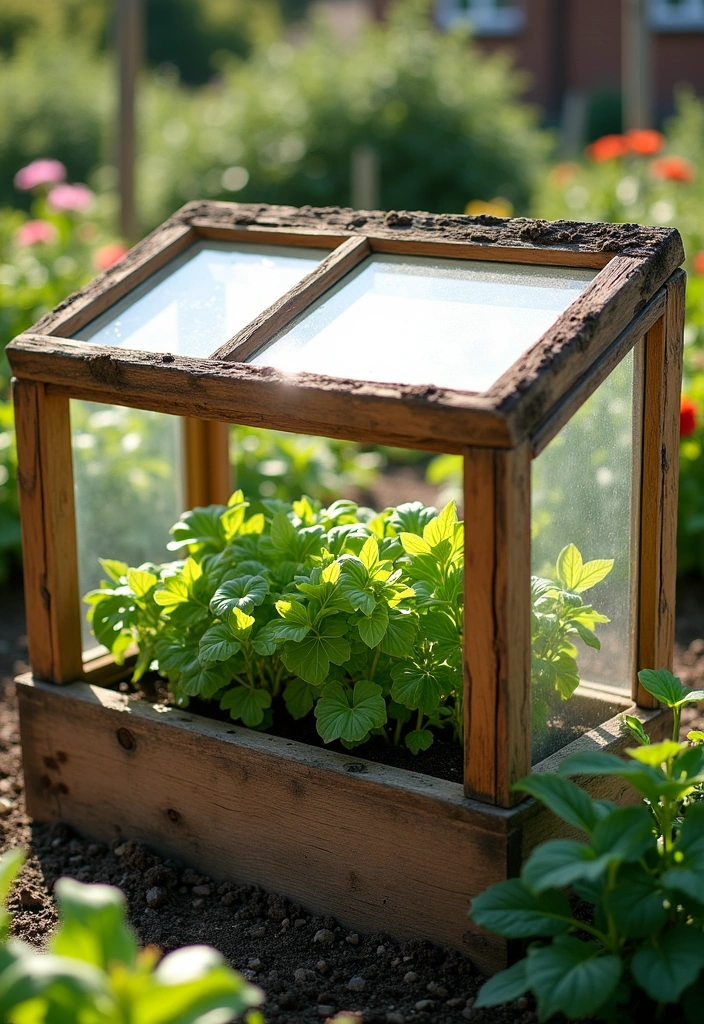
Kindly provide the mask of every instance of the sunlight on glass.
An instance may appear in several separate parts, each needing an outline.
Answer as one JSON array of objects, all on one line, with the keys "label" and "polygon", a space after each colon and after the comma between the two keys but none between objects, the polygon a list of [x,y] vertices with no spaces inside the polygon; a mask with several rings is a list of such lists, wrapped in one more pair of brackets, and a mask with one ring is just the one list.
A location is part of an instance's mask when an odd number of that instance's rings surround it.
[{"label": "sunlight on glass", "polygon": [[325,250],[263,245],[221,243],[209,241],[199,243],[169,263],[75,335],[78,340],[140,350],[203,357],[208,356],[314,269],[329,252]]},{"label": "sunlight on glass", "polygon": [[376,255],[363,262],[277,336],[270,345],[248,361],[288,371],[307,371],[338,377],[484,391],[549,328],[595,276],[595,271],[406,256]]}]

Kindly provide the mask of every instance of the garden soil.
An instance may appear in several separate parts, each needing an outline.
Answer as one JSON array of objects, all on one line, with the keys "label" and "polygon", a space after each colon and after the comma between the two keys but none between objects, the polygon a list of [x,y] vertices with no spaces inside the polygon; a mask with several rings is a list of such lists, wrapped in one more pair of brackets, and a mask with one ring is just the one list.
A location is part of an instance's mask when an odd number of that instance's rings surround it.
[{"label": "garden soil", "polygon": [[[56,922],[52,891],[56,878],[67,874],[85,882],[107,882],[118,886],[126,893],[131,921],[144,944],[151,943],[166,951],[191,943],[210,943],[266,992],[266,1020],[292,1024],[324,1021],[345,1010],[354,1012],[360,1024],[423,1024],[480,1020],[490,1024],[533,1024],[537,1019],[528,998],[494,1010],[475,1010],[471,1005],[482,978],[461,954],[437,948],[424,941],[395,942],[385,934],[358,935],[340,927],[334,919],[313,917],[275,893],[213,882],[174,862],[161,860],[149,850],[129,840],[108,847],[80,837],[66,827],[36,825],[25,815],[16,704],[12,676],[26,668],[26,642],[20,593],[6,590],[0,601],[0,850],[23,844],[30,853],[10,902],[16,935],[41,948]],[[687,684],[704,687],[704,594],[701,587],[682,588],[679,605],[677,670]],[[704,718],[690,712],[684,729],[704,728]]]}]

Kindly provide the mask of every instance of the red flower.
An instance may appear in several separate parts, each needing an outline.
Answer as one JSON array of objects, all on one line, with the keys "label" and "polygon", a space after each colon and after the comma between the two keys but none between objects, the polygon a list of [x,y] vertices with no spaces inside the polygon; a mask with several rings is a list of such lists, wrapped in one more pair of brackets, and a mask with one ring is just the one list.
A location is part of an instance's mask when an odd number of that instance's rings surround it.
[{"label": "red flower", "polygon": [[693,434],[697,426],[697,408],[694,402],[690,399],[686,397],[682,397],[681,401],[680,418],[680,437],[687,437]]},{"label": "red flower", "polygon": [[688,161],[681,157],[677,156],[665,156],[653,161],[650,168],[654,177],[662,179],[686,183],[694,180],[695,176],[695,171],[692,165]]},{"label": "red flower", "polygon": [[25,247],[40,244],[50,244],[54,243],[58,240],[59,234],[55,225],[45,220],[36,219],[24,222],[17,230],[15,236],[15,241],[18,246]]},{"label": "red flower", "polygon": [[105,271],[121,259],[127,252],[127,247],[120,243],[111,243],[97,250],[93,255],[93,263],[95,268],[99,271]]},{"label": "red flower", "polygon": [[695,255],[693,262],[693,268],[695,273],[700,275],[704,275],[704,251],[701,251]]},{"label": "red flower", "polygon": [[626,144],[630,152],[640,155],[647,156],[651,156],[659,152],[663,148],[664,142],[664,137],[660,132],[650,129],[634,129],[628,131],[625,136]]},{"label": "red flower", "polygon": [[614,134],[608,134],[596,140],[587,147],[587,154],[596,162],[603,162],[625,156],[629,150],[625,136]]}]

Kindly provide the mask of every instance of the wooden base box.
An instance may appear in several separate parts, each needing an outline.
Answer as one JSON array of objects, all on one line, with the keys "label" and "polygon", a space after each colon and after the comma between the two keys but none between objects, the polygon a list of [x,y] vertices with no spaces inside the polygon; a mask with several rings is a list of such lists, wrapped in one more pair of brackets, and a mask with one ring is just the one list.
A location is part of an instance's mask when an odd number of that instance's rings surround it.
[{"label": "wooden base box", "polygon": [[[385,931],[400,937],[420,937],[461,949],[484,971],[494,971],[507,964],[507,943],[476,928],[466,917],[472,899],[493,882],[517,874],[522,860],[537,842],[557,833],[557,819],[531,800],[506,810],[465,798],[461,785],[198,716],[176,708],[152,705],[105,688],[78,682],[59,687],[24,676],[17,680],[28,813],[39,822],[63,821],[101,842],[130,837],[217,879],[256,884],[284,895],[318,914],[336,916],[344,926],[364,931]],[[616,753],[627,745],[617,717],[585,734],[534,770],[551,770],[563,756],[579,749],[607,749]],[[635,795],[619,779],[588,780],[593,793],[625,803]],[[655,738],[663,738],[671,729],[669,712],[632,709]]]}]

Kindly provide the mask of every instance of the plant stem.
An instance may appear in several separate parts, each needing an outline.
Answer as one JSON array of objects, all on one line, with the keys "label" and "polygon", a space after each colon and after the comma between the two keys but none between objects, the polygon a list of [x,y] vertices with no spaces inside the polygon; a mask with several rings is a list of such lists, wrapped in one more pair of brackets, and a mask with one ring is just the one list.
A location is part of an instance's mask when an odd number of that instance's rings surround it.
[{"label": "plant stem", "polygon": [[397,719],[396,726],[394,732],[393,744],[396,746],[400,745],[401,734],[403,723],[402,719]]}]

